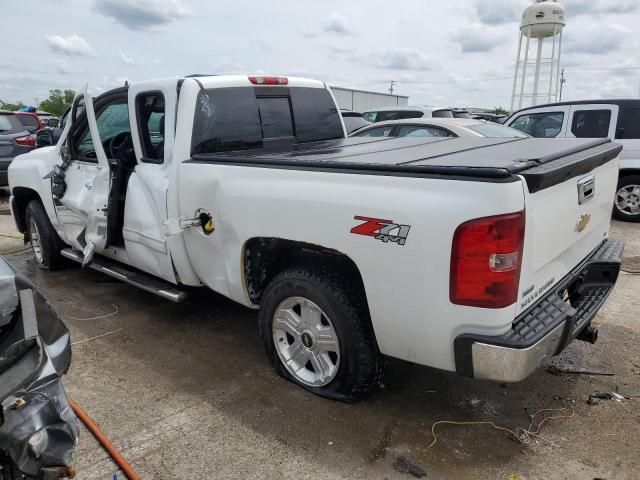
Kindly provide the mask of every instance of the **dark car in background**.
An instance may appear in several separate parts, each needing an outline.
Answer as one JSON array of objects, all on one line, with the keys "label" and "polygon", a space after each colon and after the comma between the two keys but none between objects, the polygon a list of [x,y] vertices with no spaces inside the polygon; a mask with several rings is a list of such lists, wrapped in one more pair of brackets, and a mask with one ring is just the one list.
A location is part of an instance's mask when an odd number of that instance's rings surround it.
[{"label": "dark car in background", "polygon": [[7,170],[11,162],[15,156],[28,152],[34,148],[35,144],[35,136],[28,132],[15,113],[10,111],[0,110],[0,186],[8,186],[8,177]]},{"label": "dark car in background", "polygon": [[26,130],[30,133],[35,133],[41,129],[45,126],[37,115],[37,114],[30,112],[15,112],[15,114]]},{"label": "dark car in background", "polygon": [[372,124],[363,117],[362,113],[350,111],[341,111],[341,113],[345,126],[348,135],[355,131],[365,126]]}]

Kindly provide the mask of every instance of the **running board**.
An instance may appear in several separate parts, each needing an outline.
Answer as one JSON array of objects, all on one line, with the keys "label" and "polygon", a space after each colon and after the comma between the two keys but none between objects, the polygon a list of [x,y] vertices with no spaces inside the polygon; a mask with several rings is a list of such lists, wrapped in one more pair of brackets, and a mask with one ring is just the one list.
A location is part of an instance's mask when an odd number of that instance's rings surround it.
[{"label": "running board", "polygon": [[[176,303],[180,302],[186,299],[187,294],[180,290],[176,289],[173,285],[141,272],[130,270],[120,264],[108,260],[103,257],[96,256],[91,263],[86,266],[109,276]],[[84,260],[83,254],[68,248],[60,252],[62,256],[69,259],[82,264]]]}]

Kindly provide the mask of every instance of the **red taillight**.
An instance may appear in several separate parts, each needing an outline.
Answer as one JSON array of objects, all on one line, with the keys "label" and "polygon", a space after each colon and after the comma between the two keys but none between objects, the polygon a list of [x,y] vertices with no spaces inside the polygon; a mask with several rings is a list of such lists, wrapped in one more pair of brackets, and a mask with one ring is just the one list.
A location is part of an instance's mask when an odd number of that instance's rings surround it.
[{"label": "red taillight", "polygon": [[524,239],[525,219],[524,210],[520,212],[471,220],[460,225],[454,233],[452,247],[450,281],[450,301],[455,304],[487,308],[504,308],[516,302],[519,284]]},{"label": "red taillight", "polygon": [[248,78],[251,83],[257,85],[288,85],[288,77],[264,76],[249,76]]},{"label": "red taillight", "polygon": [[26,146],[35,146],[36,140],[34,135],[29,134],[25,136],[21,137],[14,138],[15,142],[19,145]]}]

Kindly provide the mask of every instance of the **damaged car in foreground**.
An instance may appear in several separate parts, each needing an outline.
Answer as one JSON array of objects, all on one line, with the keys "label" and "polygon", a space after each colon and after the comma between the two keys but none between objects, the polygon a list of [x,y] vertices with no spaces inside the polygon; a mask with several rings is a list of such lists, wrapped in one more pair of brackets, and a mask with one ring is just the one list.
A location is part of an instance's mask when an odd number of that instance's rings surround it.
[{"label": "damaged car in foreground", "polygon": [[75,477],[71,460],[77,444],[79,425],[70,405],[60,379],[69,367],[71,358],[70,337],[68,330],[44,298],[27,279],[14,270],[4,259],[0,259],[0,403],[0,480],[11,480],[21,478],[31,478],[49,480]]}]

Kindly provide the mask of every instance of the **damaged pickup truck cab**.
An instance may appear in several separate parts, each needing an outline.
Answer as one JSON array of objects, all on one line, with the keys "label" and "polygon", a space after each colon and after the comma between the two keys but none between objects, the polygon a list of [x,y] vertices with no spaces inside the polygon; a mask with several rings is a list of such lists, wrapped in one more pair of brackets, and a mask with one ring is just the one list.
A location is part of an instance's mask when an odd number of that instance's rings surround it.
[{"label": "damaged pickup truck cab", "polygon": [[139,82],[91,98],[86,92],[77,97],[59,143],[16,158],[9,170],[12,212],[19,228],[31,242],[38,264],[53,270],[68,258],[176,302],[185,298],[181,286],[204,286],[259,311],[259,327],[268,355],[279,374],[317,394],[346,401],[361,399],[378,384],[382,354],[476,378],[504,381],[522,381],[547,357],[561,352],[575,337],[595,341],[596,331],[590,323],[616,282],[622,250],[620,242],[608,240],[609,220],[617,179],[620,147],[607,140],[510,138],[347,138],[336,103],[324,82],[288,77],[202,76]]}]

